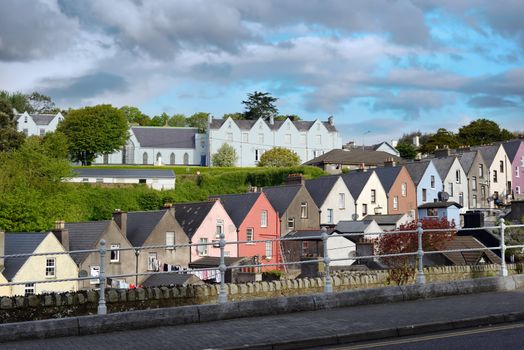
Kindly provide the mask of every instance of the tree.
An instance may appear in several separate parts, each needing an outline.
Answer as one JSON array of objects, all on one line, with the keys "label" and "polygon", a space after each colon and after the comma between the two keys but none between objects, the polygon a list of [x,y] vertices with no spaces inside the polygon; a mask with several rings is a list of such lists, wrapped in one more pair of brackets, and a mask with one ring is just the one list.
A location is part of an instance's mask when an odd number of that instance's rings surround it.
[{"label": "tree", "polygon": [[400,154],[400,157],[407,159],[415,159],[417,155],[417,151],[416,149],[411,143],[399,142],[396,147]]},{"label": "tree", "polygon": [[108,154],[120,149],[125,145],[128,138],[128,122],[123,112],[109,105],[98,105],[91,107],[85,107],[80,109],[72,110],[69,113],[59,125],[57,130],[65,134],[69,143],[69,149],[72,159],[80,162],[84,165],[88,165],[94,160],[97,155]]},{"label": "tree", "polygon": [[167,121],[168,126],[175,127],[184,127],[187,125],[186,116],[183,114],[174,114],[170,119],[169,117],[168,123]]},{"label": "tree", "polygon": [[296,166],[300,165],[300,158],[295,152],[290,150],[286,148],[278,147],[274,147],[267,151],[261,156],[257,166],[264,167],[289,167]]},{"label": "tree", "polygon": [[231,167],[235,166],[235,164],[238,158],[235,149],[225,142],[217,151],[217,153],[213,154],[212,158],[212,162],[214,166],[221,167]]},{"label": "tree", "polygon": [[12,105],[9,99],[0,95],[0,151],[10,151],[19,148],[22,144],[26,135],[17,131],[16,126],[15,116],[12,109]]},{"label": "tree", "polygon": [[154,116],[150,121],[149,125],[152,126],[166,126],[170,117],[166,114],[168,113],[163,112],[162,114],[158,116]]},{"label": "tree", "polygon": [[31,108],[31,113],[48,114],[54,114],[59,113],[60,109],[56,107],[54,102],[52,101],[51,97],[41,94],[37,92],[34,92],[29,95],[26,95],[29,104]]},{"label": "tree", "polygon": [[136,107],[128,106],[124,106],[119,109],[119,110],[123,112],[127,119],[129,124],[134,125],[146,126],[149,125],[150,121],[150,117],[140,111],[141,110]]},{"label": "tree", "polygon": [[261,92],[255,91],[254,93],[248,94],[248,99],[241,102],[244,104],[246,112],[245,113],[246,119],[255,120],[261,118],[267,121],[271,116],[275,116],[278,114],[278,110],[274,103],[278,100],[278,98],[272,97],[270,93]]},{"label": "tree", "polygon": [[505,129],[501,129],[497,123],[487,119],[477,119],[469,124],[460,128],[458,136],[463,144],[472,146],[488,144],[494,142],[508,140],[514,137],[512,133]]},{"label": "tree", "polygon": [[420,151],[423,153],[430,153],[434,151],[438,148],[446,148],[444,147],[453,148],[458,148],[461,144],[457,138],[455,134],[449,131],[444,128],[439,128],[436,134],[430,135],[426,141],[425,144],[420,147]]},{"label": "tree", "polygon": [[244,113],[240,113],[238,112],[236,113],[227,113],[223,115],[222,119],[225,120],[229,118],[231,118],[234,120],[242,120],[246,119],[246,117]]},{"label": "tree", "polygon": [[280,116],[276,116],[274,119],[279,121],[283,121],[287,119],[290,119],[292,121],[298,121],[303,120],[297,115],[278,115]]},{"label": "tree", "polygon": [[[417,252],[418,248],[418,235],[416,232],[418,225],[417,221],[413,221],[404,225],[401,225],[399,229],[402,233],[393,231],[383,234],[378,238],[377,245],[377,251],[378,255],[409,253]],[[422,245],[424,251],[440,250],[445,242],[452,239],[455,234],[455,222],[449,222],[446,218],[436,219],[425,218],[420,221],[424,230]],[[380,258],[381,261],[390,267],[388,274],[388,283],[394,282],[399,285],[405,284],[415,275],[416,259],[416,255],[408,255],[406,256],[400,256]],[[401,231],[412,231],[407,233]]]},{"label": "tree", "polygon": [[45,154],[52,158],[59,159],[68,159],[69,151],[69,144],[66,136],[62,132],[56,131],[54,132],[46,133],[42,139],[42,144]]},{"label": "tree", "polygon": [[194,114],[187,118],[187,124],[189,127],[193,127],[198,128],[199,133],[205,133],[207,130],[208,125],[208,121],[210,113],[200,112],[198,112]]}]

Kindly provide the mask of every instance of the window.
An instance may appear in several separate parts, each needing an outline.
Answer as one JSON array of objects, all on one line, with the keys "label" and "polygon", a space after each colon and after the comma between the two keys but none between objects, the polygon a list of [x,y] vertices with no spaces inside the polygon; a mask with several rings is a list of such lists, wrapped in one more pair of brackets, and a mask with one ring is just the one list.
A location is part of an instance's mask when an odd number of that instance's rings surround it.
[{"label": "window", "polygon": [[23,129],[23,132],[27,137],[28,133],[28,129]]},{"label": "window", "polygon": [[301,205],[301,218],[307,218],[308,216],[308,207],[307,202],[302,202]]},{"label": "window", "polygon": [[[99,277],[100,267],[98,266],[90,266],[90,277]],[[93,279],[90,279],[90,284],[99,284],[100,282],[101,281],[97,278]]]},{"label": "window", "polygon": [[35,293],[35,287],[34,283],[26,283],[25,286],[24,290],[25,292],[25,296],[32,295],[36,294]]},{"label": "window", "polygon": [[266,259],[270,259],[272,256],[273,249],[272,245],[272,241],[266,241],[265,244],[265,255]]},{"label": "window", "polygon": [[520,194],[521,193],[520,190],[520,186],[516,186],[515,189],[516,194]]},{"label": "window", "polygon": [[227,133],[227,138],[226,136],[227,141],[232,142],[233,140],[233,133]]},{"label": "window", "polygon": [[148,164],[148,154],[144,152],[143,155],[143,163],[144,165]]},{"label": "window", "polygon": [[373,189],[371,191],[371,203],[376,203],[376,191],[377,190]]},{"label": "window", "polygon": [[54,258],[47,258],[46,261],[45,274],[46,278],[52,278],[56,277],[56,259]]},{"label": "window", "polygon": [[425,202],[427,201],[427,191],[426,189],[422,189],[422,201]]},{"label": "window", "polygon": [[302,241],[302,256],[307,256],[309,253],[309,242],[307,241]]},{"label": "window", "polygon": [[84,178],[83,177],[82,182],[89,182],[89,179],[88,178]]},{"label": "window", "polygon": [[24,123],[27,123],[28,121],[28,119],[26,115],[24,118]]},{"label": "window", "polygon": [[449,182],[448,184],[449,188],[449,194],[450,196],[454,196],[454,186],[453,182]]},{"label": "window", "polygon": [[262,154],[262,151],[258,149],[255,149],[255,161],[259,161]]},{"label": "window", "polygon": [[393,209],[398,210],[398,196],[394,196],[393,199]]},{"label": "window", "polygon": [[295,222],[294,218],[288,218],[287,223],[287,228],[290,229],[294,229],[295,227]]},{"label": "window", "polygon": [[263,144],[264,142],[264,135],[263,133],[259,133],[258,136],[258,142],[259,144]]},{"label": "window", "polygon": [[327,209],[327,222],[328,224],[332,224],[334,223],[333,216],[333,209]]},{"label": "window", "polygon": [[435,176],[432,175],[430,178],[430,184],[432,189],[436,188],[435,187]]},{"label": "window", "polygon": [[339,209],[345,209],[345,193],[339,193]]},{"label": "window", "polygon": [[208,244],[208,239],[206,238],[200,238],[199,240],[198,253],[199,256],[207,256],[208,254],[208,247],[207,242]]},{"label": "window", "polygon": [[120,248],[120,244],[111,244],[110,247],[110,262],[115,263],[115,262],[119,262],[119,255],[120,251],[114,249],[118,249]]},{"label": "window", "polygon": [[497,170],[493,170],[493,182],[496,183],[498,182],[498,175]]},{"label": "window", "polygon": [[515,177],[518,177],[516,178],[520,177],[519,167],[517,167],[519,166],[515,167]]},{"label": "window", "polygon": [[472,198],[472,200],[471,207],[476,208],[477,208],[477,195],[473,195]]},{"label": "window", "polygon": [[427,216],[430,217],[434,217],[438,216],[438,209],[436,208],[427,208]]},{"label": "window", "polygon": [[483,164],[479,164],[479,177],[482,178],[484,177],[484,171]]},{"label": "window", "polygon": [[206,142],[203,140],[200,142],[201,148],[205,148]]},{"label": "window", "polygon": [[217,220],[216,225],[216,229],[215,238],[219,239],[222,234],[223,234],[223,230],[224,224],[222,220]]},{"label": "window", "polygon": [[481,199],[484,200],[486,199],[486,188],[485,186],[481,186]]},{"label": "window", "polygon": [[285,134],[284,140],[285,144],[289,144],[287,145],[291,144],[291,134]]},{"label": "window", "polygon": [[521,167],[524,167],[524,156],[521,156],[520,163],[521,163]]},{"label": "window", "polygon": [[306,143],[306,134],[300,134],[300,143],[301,145],[305,145]]},{"label": "window", "polygon": [[175,249],[174,244],[175,246],[175,232],[169,231],[167,232],[166,233],[166,249],[171,250]]},{"label": "window", "polygon": [[367,204],[363,204],[362,207],[362,214],[363,216],[367,215],[368,211],[368,207]]},{"label": "window", "polygon": [[456,183],[459,184],[461,183],[461,174],[460,170],[456,170]]},{"label": "window", "polygon": [[162,157],[160,152],[158,152],[156,156],[156,161],[158,165],[162,164]]},{"label": "window", "polygon": [[170,156],[170,164],[173,165],[175,164],[176,158],[175,154],[173,153],[171,153]]},{"label": "window", "polygon": [[188,165],[189,163],[189,156],[187,152],[185,154],[184,152],[183,161],[184,165]]},{"label": "window", "polygon": [[499,166],[500,173],[504,173],[504,161],[501,160]]},{"label": "window", "polygon": [[252,228],[247,228],[246,231],[246,241],[250,242],[253,241],[254,237],[254,229]]},{"label": "window", "polygon": [[96,180],[96,183],[103,183],[103,178],[96,178],[95,182]]},{"label": "window", "polygon": [[268,214],[267,210],[262,210],[261,213],[260,226],[263,227],[267,227]]},{"label": "window", "polygon": [[322,144],[322,140],[321,135],[316,135],[316,143],[317,145],[321,145]]},{"label": "window", "polygon": [[477,180],[476,176],[472,176],[471,185],[472,190],[476,191],[477,189]]},{"label": "window", "polygon": [[146,179],[139,179],[139,184],[146,184],[147,183]]},{"label": "window", "polygon": [[248,141],[248,133],[242,133],[242,142],[247,143]]},{"label": "window", "polygon": [[465,193],[461,192],[459,194],[459,203],[462,207],[464,204],[464,194]]},{"label": "window", "polygon": [[404,181],[404,183],[402,183],[401,188],[401,192],[403,197],[406,197],[407,195],[407,185]]},{"label": "window", "polygon": [[158,261],[157,258],[157,253],[155,252],[149,252],[148,255],[148,271],[158,271],[159,267]]},{"label": "window", "polygon": [[45,134],[45,129],[42,128],[39,130],[40,136],[44,136]]}]

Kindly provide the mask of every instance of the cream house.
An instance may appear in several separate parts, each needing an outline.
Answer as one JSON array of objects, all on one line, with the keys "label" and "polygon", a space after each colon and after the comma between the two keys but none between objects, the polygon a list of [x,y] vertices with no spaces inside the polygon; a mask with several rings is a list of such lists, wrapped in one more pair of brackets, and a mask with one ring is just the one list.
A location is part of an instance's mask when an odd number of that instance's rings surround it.
[{"label": "cream house", "polygon": [[320,225],[335,225],[342,220],[351,220],[355,213],[354,200],[345,183],[339,176],[322,176],[315,179],[305,181],[306,188],[316,203],[320,210]]},{"label": "cream house", "polygon": [[[45,233],[0,233],[0,238],[4,246],[5,255],[24,254],[43,254],[45,255],[4,258],[4,269],[2,274],[5,279],[10,282],[20,282],[21,284],[13,285],[6,288],[1,287],[0,291],[3,295],[8,296],[38,294],[49,292],[64,292],[77,290],[77,281],[52,282],[55,280],[74,278],[78,278],[78,269],[72,258],[67,254],[55,254],[66,251],[56,237],[51,232]],[[37,281],[48,281],[50,282],[32,283]]]},{"label": "cream house", "polygon": [[464,170],[459,160],[456,156],[449,156],[437,158],[432,160],[442,180],[442,191],[445,191],[449,196],[448,201],[457,203],[462,207],[460,211],[463,213],[469,209],[469,202],[468,183],[467,174]]},{"label": "cream house", "polygon": [[351,171],[340,176],[343,180],[348,188],[354,200],[353,204],[354,208],[354,213],[353,220],[359,220],[369,214],[387,214],[387,194],[376,173],[372,170],[366,171]]}]

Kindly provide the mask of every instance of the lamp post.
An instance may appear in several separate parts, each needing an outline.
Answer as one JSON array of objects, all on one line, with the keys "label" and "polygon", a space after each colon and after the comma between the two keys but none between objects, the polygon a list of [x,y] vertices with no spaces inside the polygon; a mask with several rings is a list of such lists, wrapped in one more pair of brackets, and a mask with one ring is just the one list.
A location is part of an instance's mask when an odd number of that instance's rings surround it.
[{"label": "lamp post", "polygon": [[135,274],[136,272],[135,279],[135,288],[139,287],[138,286],[138,260],[140,252],[140,250],[139,249],[135,249]]}]

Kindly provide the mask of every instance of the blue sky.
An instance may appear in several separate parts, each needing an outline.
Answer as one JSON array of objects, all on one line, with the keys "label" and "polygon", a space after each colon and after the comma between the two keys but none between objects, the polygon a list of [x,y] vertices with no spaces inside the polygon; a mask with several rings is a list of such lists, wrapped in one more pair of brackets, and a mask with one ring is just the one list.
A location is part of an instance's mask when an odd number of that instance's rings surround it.
[{"label": "blue sky", "polygon": [[62,0],[5,0],[0,3],[0,89],[27,92],[34,90],[48,94],[63,108],[105,103],[137,106],[148,114],[209,112],[219,119],[224,113],[243,112],[242,100],[252,91],[266,91],[279,98],[278,107],[281,114],[295,114],[309,120],[326,118],[332,114],[344,140],[369,143],[395,139],[411,131],[431,132],[441,127],[453,130],[479,117],[492,119],[508,129],[523,131],[524,61],[524,27],[521,22],[524,11],[524,2],[515,0],[500,2],[489,0],[458,1],[452,0],[373,0],[307,0],[277,0],[255,1],[233,0],[82,1]]}]

